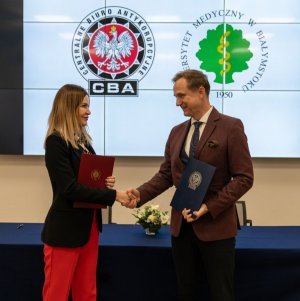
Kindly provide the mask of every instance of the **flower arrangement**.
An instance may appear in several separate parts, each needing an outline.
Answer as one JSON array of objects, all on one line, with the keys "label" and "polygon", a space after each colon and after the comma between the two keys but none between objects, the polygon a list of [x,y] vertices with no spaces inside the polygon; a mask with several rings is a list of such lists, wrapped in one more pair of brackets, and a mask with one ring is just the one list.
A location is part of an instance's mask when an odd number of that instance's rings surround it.
[{"label": "flower arrangement", "polygon": [[141,225],[145,230],[147,235],[148,234],[155,234],[158,232],[162,225],[166,225],[168,223],[169,219],[168,212],[166,211],[162,211],[159,209],[159,205],[154,204],[151,204],[147,205],[142,208],[136,209],[134,214],[132,215],[137,218],[137,222],[136,223]]}]

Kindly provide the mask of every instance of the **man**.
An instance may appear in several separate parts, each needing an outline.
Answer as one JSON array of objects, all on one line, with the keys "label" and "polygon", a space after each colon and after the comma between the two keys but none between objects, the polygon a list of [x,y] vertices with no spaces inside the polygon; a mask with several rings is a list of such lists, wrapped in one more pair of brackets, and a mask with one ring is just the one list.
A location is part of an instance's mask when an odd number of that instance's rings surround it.
[{"label": "man", "polygon": [[199,139],[193,157],[216,167],[215,173],[207,192],[203,203],[198,211],[191,212],[185,209],[181,212],[172,207],[171,220],[172,251],[178,282],[180,300],[189,301],[199,300],[199,277],[205,271],[211,294],[212,300],[217,301],[234,300],[234,277],[235,237],[237,233],[238,223],[235,202],[243,196],[253,185],[253,166],[242,122],[238,119],[221,114],[209,102],[210,85],[206,76],[202,72],[194,70],[187,70],[177,73],[173,79],[174,85],[173,91],[176,98],[176,105],[181,107],[185,116],[192,117],[187,121],[183,122],[172,129],[166,144],[164,160],[158,172],[147,182],[136,189],[128,189],[128,194],[138,199],[140,206],[157,196],[173,185],[177,187],[187,162],[192,138],[195,127],[193,123],[197,121],[201,122]]}]

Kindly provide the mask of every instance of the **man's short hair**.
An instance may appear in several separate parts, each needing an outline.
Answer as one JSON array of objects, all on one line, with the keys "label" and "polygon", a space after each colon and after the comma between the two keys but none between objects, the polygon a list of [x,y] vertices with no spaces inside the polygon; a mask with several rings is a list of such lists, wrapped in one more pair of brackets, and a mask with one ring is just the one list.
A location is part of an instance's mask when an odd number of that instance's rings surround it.
[{"label": "man's short hair", "polygon": [[188,89],[193,90],[195,90],[202,86],[203,86],[207,95],[208,96],[210,92],[210,85],[207,76],[202,72],[198,70],[188,69],[190,70],[179,71],[181,72],[176,73],[172,80],[174,84],[178,79],[183,78],[187,79],[187,85]]}]

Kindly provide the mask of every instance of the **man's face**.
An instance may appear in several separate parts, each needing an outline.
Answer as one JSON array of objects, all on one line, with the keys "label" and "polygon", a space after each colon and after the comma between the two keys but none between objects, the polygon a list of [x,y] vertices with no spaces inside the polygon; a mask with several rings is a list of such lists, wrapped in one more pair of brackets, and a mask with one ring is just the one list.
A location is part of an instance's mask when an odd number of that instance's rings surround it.
[{"label": "man's face", "polygon": [[201,87],[196,90],[191,90],[187,88],[187,80],[184,78],[180,78],[174,83],[173,92],[174,90],[174,95],[176,99],[176,105],[181,107],[185,116],[192,117],[196,119],[200,119],[202,115],[203,107],[204,105],[205,91],[203,87]]}]

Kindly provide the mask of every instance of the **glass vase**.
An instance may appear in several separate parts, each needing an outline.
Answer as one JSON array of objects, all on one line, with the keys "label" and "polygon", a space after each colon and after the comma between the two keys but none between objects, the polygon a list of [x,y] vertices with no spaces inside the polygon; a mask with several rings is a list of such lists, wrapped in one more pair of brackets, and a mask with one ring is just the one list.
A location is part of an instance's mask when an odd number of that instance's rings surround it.
[{"label": "glass vase", "polygon": [[156,235],[158,232],[161,226],[159,225],[151,225],[148,227],[144,227],[145,231],[145,234],[148,235]]}]

